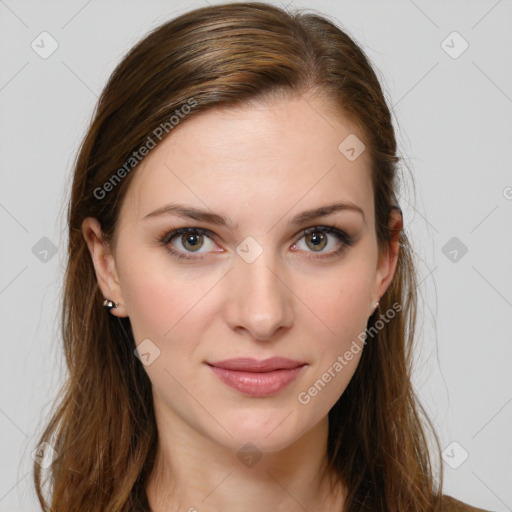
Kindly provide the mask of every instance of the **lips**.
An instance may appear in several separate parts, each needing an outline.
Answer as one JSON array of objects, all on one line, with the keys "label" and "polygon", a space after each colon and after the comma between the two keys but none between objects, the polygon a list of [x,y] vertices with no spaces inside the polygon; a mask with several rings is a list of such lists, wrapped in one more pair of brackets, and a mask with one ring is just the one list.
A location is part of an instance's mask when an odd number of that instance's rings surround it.
[{"label": "lips", "polygon": [[300,367],[306,364],[306,363],[282,357],[274,357],[263,360],[259,360],[251,358],[243,358],[231,359],[207,363],[211,366],[228,370],[241,371],[257,373],[265,373],[277,370],[288,370]]},{"label": "lips", "polygon": [[280,357],[275,357],[264,360],[258,360],[250,358],[241,358],[207,363],[213,372],[223,383],[239,392],[252,397],[269,397],[283,390],[295,380],[307,365],[306,363]]}]

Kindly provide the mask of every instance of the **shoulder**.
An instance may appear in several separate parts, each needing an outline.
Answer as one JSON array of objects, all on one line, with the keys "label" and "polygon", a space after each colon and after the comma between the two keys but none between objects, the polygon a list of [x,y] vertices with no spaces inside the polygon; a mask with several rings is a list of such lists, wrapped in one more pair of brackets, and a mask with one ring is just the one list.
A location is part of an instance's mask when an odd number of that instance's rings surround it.
[{"label": "shoulder", "polygon": [[442,500],[442,511],[445,512],[490,512],[492,511],[487,511],[483,509],[477,508],[469,505],[450,496],[443,495]]}]

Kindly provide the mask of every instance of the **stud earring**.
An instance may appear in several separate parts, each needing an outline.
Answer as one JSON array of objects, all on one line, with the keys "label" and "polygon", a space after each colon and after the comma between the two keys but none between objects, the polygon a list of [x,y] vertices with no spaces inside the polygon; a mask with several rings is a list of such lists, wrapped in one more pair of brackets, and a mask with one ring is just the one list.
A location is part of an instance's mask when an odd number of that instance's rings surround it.
[{"label": "stud earring", "polygon": [[110,311],[111,309],[116,308],[118,307],[119,303],[108,299],[105,299],[102,305]]}]

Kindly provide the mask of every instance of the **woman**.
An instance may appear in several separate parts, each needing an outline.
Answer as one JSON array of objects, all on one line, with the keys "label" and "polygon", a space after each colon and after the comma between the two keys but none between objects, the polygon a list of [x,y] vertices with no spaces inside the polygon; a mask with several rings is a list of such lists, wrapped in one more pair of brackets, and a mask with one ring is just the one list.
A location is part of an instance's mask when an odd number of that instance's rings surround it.
[{"label": "woman", "polygon": [[[442,465],[439,459],[439,478],[428,451],[425,424],[432,428],[413,392],[410,378],[417,286],[412,253],[396,198],[399,185],[395,138],[389,112],[378,81],[364,53],[348,35],[321,16],[288,12],[263,3],[236,3],[198,9],[158,27],[128,53],[108,81],[78,156],[68,214],[70,235],[62,323],[69,376],[59,407],[40,440],[56,455],[46,475],[34,465],[37,492],[44,511],[100,511],[257,510],[422,511],[478,510],[442,494]],[[49,496],[44,498],[43,479],[49,482]]]}]

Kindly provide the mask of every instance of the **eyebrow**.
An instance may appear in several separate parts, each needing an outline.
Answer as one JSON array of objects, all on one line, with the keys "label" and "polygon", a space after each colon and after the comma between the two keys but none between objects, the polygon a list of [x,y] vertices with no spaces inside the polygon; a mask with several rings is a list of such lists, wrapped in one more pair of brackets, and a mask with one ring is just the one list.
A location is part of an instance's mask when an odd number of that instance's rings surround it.
[{"label": "eyebrow", "polygon": [[[163,206],[147,214],[142,220],[165,215],[173,215],[185,218],[188,218],[225,227],[231,230],[236,230],[239,224],[234,224],[223,216],[212,212],[187,205],[172,203]],[[335,203],[304,211],[291,218],[288,224],[295,226],[342,211],[352,211],[360,214],[366,224],[365,214],[363,210],[358,206],[350,202],[338,202]]]}]

